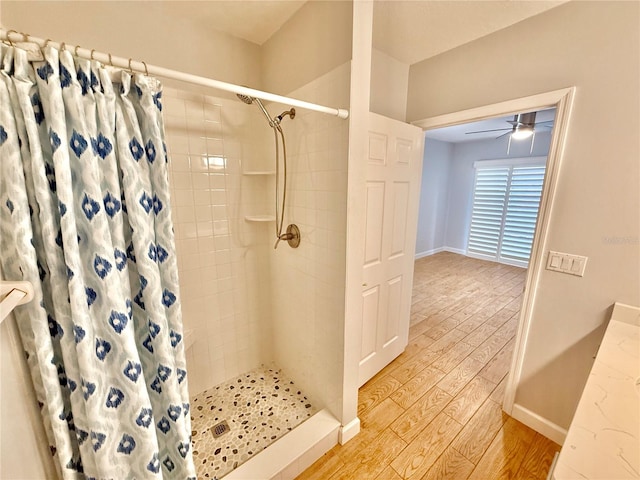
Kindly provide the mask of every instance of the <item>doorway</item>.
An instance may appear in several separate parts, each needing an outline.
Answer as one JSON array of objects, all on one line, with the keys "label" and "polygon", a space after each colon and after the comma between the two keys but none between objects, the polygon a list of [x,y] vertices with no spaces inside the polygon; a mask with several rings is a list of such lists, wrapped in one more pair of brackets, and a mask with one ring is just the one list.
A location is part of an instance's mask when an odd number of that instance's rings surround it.
[{"label": "doorway", "polygon": [[513,139],[512,130],[518,127],[518,114],[425,131],[425,148],[416,251],[416,259],[442,251],[448,251],[486,260],[496,261],[527,268],[530,254],[556,109],[547,109],[532,113],[536,117],[532,123],[531,135],[521,139]]},{"label": "doorway", "polygon": [[557,432],[550,431],[535,418],[522,409],[514,409],[517,388],[521,374],[523,361],[526,349],[526,341],[534,299],[534,295],[540,273],[544,267],[546,240],[551,210],[556,189],[562,151],[568,127],[570,110],[575,89],[570,88],[561,90],[545,93],[422,120],[412,123],[426,130],[430,130],[508,115],[514,115],[520,112],[530,112],[556,108],[555,121],[551,136],[546,165],[545,178],[540,200],[538,219],[534,238],[531,246],[529,266],[526,277],[521,310],[519,318],[513,356],[509,376],[506,384],[503,405],[505,412],[542,432],[553,439],[558,438]]}]

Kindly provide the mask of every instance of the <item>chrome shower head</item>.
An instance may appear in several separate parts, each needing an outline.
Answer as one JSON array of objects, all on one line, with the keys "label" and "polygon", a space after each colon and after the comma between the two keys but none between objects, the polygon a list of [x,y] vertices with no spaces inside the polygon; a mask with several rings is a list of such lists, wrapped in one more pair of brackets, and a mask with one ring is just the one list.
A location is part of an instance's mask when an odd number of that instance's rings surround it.
[{"label": "chrome shower head", "polygon": [[237,94],[237,96],[240,100],[249,105],[253,104],[254,98],[247,95],[239,94]]},{"label": "chrome shower head", "polygon": [[266,118],[269,124],[272,128],[276,128],[276,124],[269,114],[259,98],[252,97],[247,95],[237,94],[238,98],[245,103],[249,105],[253,104],[255,102],[261,110]]}]

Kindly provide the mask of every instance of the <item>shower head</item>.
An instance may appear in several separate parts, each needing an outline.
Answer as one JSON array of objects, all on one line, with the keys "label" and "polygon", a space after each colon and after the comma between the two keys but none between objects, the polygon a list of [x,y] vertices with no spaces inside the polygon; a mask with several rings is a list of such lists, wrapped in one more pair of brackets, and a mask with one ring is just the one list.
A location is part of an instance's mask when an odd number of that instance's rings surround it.
[{"label": "shower head", "polygon": [[253,103],[254,98],[247,95],[237,94],[238,98],[245,103],[249,105]]},{"label": "shower head", "polygon": [[259,107],[267,119],[268,122],[271,127],[274,128],[276,127],[276,124],[269,114],[259,98],[252,97],[247,95],[237,94],[238,98],[245,103],[249,105],[253,104],[255,102]]}]

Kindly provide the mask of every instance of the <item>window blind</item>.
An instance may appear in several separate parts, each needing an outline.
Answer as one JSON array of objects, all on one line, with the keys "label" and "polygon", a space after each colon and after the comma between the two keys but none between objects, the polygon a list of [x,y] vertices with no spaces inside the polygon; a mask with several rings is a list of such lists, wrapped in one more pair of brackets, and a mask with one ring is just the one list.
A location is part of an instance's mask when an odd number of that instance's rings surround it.
[{"label": "window blind", "polygon": [[527,267],[532,246],[545,172],[545,165],[502,165],[498,166],[477,167],[475,181],[472,213],[469,228],[467,251],[469,255]]}]

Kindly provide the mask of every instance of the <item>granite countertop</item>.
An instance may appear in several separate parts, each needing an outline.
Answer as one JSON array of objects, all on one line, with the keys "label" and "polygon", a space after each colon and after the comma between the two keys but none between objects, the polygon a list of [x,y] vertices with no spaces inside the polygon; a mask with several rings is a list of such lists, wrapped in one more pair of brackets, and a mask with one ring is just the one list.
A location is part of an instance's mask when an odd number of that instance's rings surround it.
[{"label": "granite countertop", "polygon": [[554,480],[584,479],[617,480],[640,479],[640,309],[617,303],[609,323],[553,473]]}]

